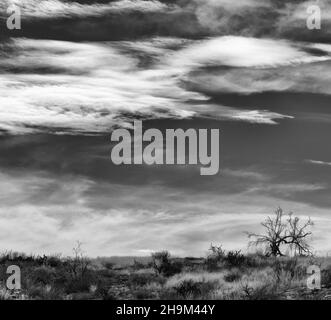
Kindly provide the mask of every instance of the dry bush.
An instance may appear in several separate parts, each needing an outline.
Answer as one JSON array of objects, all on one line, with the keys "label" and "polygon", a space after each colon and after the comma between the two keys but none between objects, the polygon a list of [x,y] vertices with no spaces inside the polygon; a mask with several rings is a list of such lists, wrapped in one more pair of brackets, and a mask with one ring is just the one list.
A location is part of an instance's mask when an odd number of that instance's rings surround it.
[{"label": "dry bush", "polygon": [[152,254],[152,265],[154,269],[157,274],[161,274],[167,277],[168,277],[181,272],[183,267],[182,263],[178,261],[171,261],[170,258],[170,253],[167,251],[159,251],[161,252],[156,252]]},{"label": "dry bush", "polygon": [[54,287],[50,285],[43,286],[39,285],[31,285],[27,291],[27,294],[29,299],[44,300],[63,300],[65,294],[64,293],[62,289]]},{"label": "dry bush", "polygon": [[236,269],[235,269],[224,275],[224,280],[227,282],[233,282],[238,281],[240,280],[242,276],[242,272],[240,270]]},{"label": "dry bush", "polygon": [[140,287],[145,286],[150,283],[155,282],[162,284],[166,281],[165,280],[161,275],[157,275],[149,273],[134,273],[129,275],[128,284],[129,286],[134,287]]},{"label": "dry bush", "polygon": [[195,282],[195,281],[191,279],[189,280],[185,280],[178,284],[175,288],[175,290],[179,298],[186,299],[210,299],[218,288],[218,283],[213,281],[203,281]]},{"label": "dry bush", "polygon": [[290,258],[288,259],[283,259],[285,260],[279,259],[275,259],[274,261],[273,268],[275,273],[276,279],[278,282],[285,278],[291,280],[296,276],[296,272],[298,268],[298,260],[295,258]]},{"label": "dry bush", "polygon": [[248,285],[244,285],[243,288],[243,298],[247,300],[276,300],[280,299],[280,295],[279,294],[277,285],[274,283],[264,283],[259,286],[255,287],[249,287]]},{"label": "dry bush", "polygon": [[147,264],[145,264],[141,262],[136,259],[135,258],[132,266],[132,268],[135,270],[139,270],[148,268],[150,266]]},{"label": "dry bush", "polygon": [[326,268],[321,271],[321,283],[327,288],[331,288],[331,266],[327,266]]},{"label": "dry bush", "polygon": [[228,267],[246,267],[249,265],[249,261],[248,258],[243,255],[240,250],[238,251],[229,251],[224,259],[225,262]]},{"label": "dry bush", "polygon": [[205,262],[207,270],[210,271],[216,271],[218,268],[219,270],[220,265],[223,260],[225,256],[225,250],[222,249],[222,246],[219,246],[211,244],[209,249],[210,253],[207,257]]}]

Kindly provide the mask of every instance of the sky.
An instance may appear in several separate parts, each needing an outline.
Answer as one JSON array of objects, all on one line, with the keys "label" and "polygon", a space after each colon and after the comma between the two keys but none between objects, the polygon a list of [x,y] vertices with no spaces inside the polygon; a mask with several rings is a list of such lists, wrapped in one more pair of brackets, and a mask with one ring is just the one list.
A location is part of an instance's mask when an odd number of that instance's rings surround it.
[{"label": "sky", "polygon": [[[331,250],[331,152],[329,140],[331,133],[331,3],[327,0],[319,0],[322,16],[321,30],[309,30],[306,25],[307,7],[316,1],[246,0],[145,0],[76,0],[5,0],[0,3],[0,249],[39,254],[61,253],[65,255],[71,254],[76,241],[81,241],[88,256],[147,255],[154,251],[165,249],[178,256],[205,255],[210,243],[222,244],[223,248],[247,250],[247,232],[262,232],[260,223],[279,206],[305,219],[308,215],[314,222],[312,243],[315,251],[324,253]],[[143,120],[143,129],[192,128],[220,129],[220,172],[213,176],[200,176],[200,165],[153,165],[115,166],[111,160],[111,131],[119,127],[130,127],[134,119]],[[7,7],[14,3],[21,8],[22,30],[6,29]]]}]

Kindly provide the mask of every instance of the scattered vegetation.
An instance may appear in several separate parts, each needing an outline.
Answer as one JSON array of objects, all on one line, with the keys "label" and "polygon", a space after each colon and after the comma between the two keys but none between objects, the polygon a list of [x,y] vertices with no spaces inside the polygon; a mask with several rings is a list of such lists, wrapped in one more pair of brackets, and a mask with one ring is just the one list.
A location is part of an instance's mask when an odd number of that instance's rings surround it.
[{"label": "scattered vegetation", "polygon": [[[266,234],[248,234],[258,244],[264,246],[263,251],[247,254],[237,250],[226,251],[222,246],[211,244],[205,257],[191,257],[181,258],[172,256],[168,251],[155,252],[149,257],[120,257],[89,259],[85,254],[79,241],[75,247],[71,257],[63,257],[59,255],[47,256],[35,256],[12,252],[6,252],[0,255],[0,299],[63,299],[67,300],[78,299],[84,300],[147,299],[242,299],[250,300],[269,299],[326,299],[331,294],[331,258],[313,257],[308,241],[311,232],[309,228],[312,224],[310,219],[302,225],[299,219],[291,214],[285,216],[282,210],[278,209],[274,217],[269,217],[262,223]],[[21,290],[6,290],[6,270],[9,265],[17,265],[22,269]],[[307,288],[307,268],[311,265],[318,265],[321,270],[322,289],[316,291]],[[285,256],[285,246],[291,254]]]},{"label": "scattered vegetation", "polygon": [[156,252],[152,254],[152,263],[153,267],[157,274],[161,274],[165,276],[171,276],[177,273],[180,273],[182,269],[182,264],[180,261],[172,260],[169,258],[171,257],[169,252],[167,251],[162,251],[160,252]]}]

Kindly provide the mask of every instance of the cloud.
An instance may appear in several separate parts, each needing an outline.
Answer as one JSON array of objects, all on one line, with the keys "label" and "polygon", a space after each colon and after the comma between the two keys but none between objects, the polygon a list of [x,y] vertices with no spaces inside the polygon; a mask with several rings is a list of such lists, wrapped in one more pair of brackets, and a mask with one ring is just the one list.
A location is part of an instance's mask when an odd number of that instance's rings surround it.
[{"label": "cloud", "polygon": [[265,110],[246,110],[242,108],[233,108],[220,105],[207,105],[197,111],[199,116],[213,119],[219,119],[231,121],[240,121],[255,124],[261,124],[274,125],[278,124],[277,120],[286,119],[292,119],[295,117],[288,115],[282,114]]},{"label": "cloud", "polygon": [[[213,0],[194,0],[193,4],[189,5],[194,11],[198,21],[201,25],[210,31],[211,33],[224,35],[225,34],[235,34],[255,36],[258,32],[259,24],[262,29],[266,23],[266,13],[269,13],[270,9],[272,6],[270,1],[243,0],[239,1],[219,0],[221,1]],[[270,13],[268,16],[273,17]]]},{"label": "cloud", "polygon": [[[61,39],[79,40],[108,39],[134,39],[146,36],[184,36],[194,39],[209,36],[221,36],[230,35],[250,37],[268,37],[282,39],[329,42],[331,26],[331,6],[329,0],[320,0],[318,4],[322,11],[322,29],[312,31],[307,28],[306,21],[308,16],[307,9],[309,5],[315,5],[315,1],[303,1],[292,0],[288,1],[270,0],[261,1],[255,0],[245,0],[237,1],[221,0],[167,1],[147,0],[89,1],[82,1],[38,0],[7,0],[0,4],[0,15],[7,16],[6,9],[10,3],[15,3],[22,8],[24,26],[20,34],[31,37],[51,37]],[[42,25],[43,32],[39,31]],[[52,26],[53,21],[57,27]]]},{"label": "cloud", "polygon": [[[329,239],[326,233],[321,232],[324,225],[317,222],[321,221],[326,222],[328,218],[328,209],[317,208],[310,205],[288,200],[280,200],[270,196],[248,193],[237,193],[227,194],[217,192],[217,197],[208,191],[198,192],[159,184],[127,185],[117,184],[110,181],[98,182],[83,177],[68,175],[55,175],[39,171],[8,171],[0,173],[1,204],[0,209],[0,249],[45,254],[60,252],[65,255],[72,253],[71,249],[78,239],[84,243],[84,248],[90,256],[123,254],[130,255],[142,255],[146,249],[154,251],[166,248],[174,254],[187,255],[203,255],[208,248],[210,241],[221,243],[228,248],[247,249],[247,239],[243,231],[257,231],[259,224],[273,209],[276,203],[303,216],[310,215],[317,221],[314,234],[320,238],[317,244],[326,244]],[[267,182],[257,173],[243,170],[229,173],[253,181]],[[294,187],[298,191],[302,192],[312,189],[305,187]]]},{"label": "cloud", "polygon": [[307,160],[304,162],[316,165],[325,166],[331,166],[331,162],[328,162],[316,160]]},{"label": "cloud", "polygon": [[265,68],[261,69],[251,68],[247,68],[224,70],[214,70],[209,73],[203,72],[196,72],[190,79],[193,88],[199,89],[205,92],[234,92],[242,94],[247,94],[272,91],[279,92],[305,92],[321,94],[331,94],[330,88],[331,80],[330,74],[331,68],[331,61],[320,62],[285,66],[280,66],[277,68]]},{"label": "cloud", "polygon": [[155,38],[138,41],[127,41],[88,43],[80,43],[50,40],[40,40],[16,38],[1,45],[0,102],[3,107],[0,112],[0,130],[5,133],[20,134],[36,132],[46,132],[58,134],[97,134],[107,132],[116,125],[127,126],[133,116],[149,119],[185,118],[200,117],[263,124],[277,124],[278,119],[292,119],[291,115],[268,110],[268,106],[256,106],[255,110],[251,108],[235,108],[209,101],[207,94],[211,92],[235,92],[243,94],[266,91],[289,91],[329,93],[330,83],[329,66],[331,57],[329,46],[321,44],[305,44],[280,40],[250,38],[227,36],[194,41],[176,38]]},{"label": "cloud", "polygon": [[249,192],[255,191],[265,192],[270,194],[271,193],[274,195],[286,197],[291,196],[296,193],[314,192],[315,191],[325,190],[328,188],[324,185],[315,184],[291,183],[282,184],[276,183],[272,183],[274,184],[267,185],[263,185],[259,187],[255,188],[252,188]]},{"label": "cloud", "polygon": [[[272,40],[244,38],[243,43],[240,44],[242,38],[235,37],[239,49],[237,51],[231,44],[230,49],[226,49],[224,53],[225,57],[221,53],[216,57],[219,57],[219,61],[214,60],[204,61],[204,65],[213,65],[215,66],[223,64],[234,68],[197,69],[191,76],[189,80],[192,87],[203,92],[211,93],[220,92],[235,92],[243,94],[248,94],[261,92],[276,91],[309,92],[313,93],[330,94],[330,89],[331,79],[330,75],[331,61],[331,47],[327,44],[317,44]],[[226,50],[234,50],[233,54],[226,55]],[[201,57],[196,58],[202,60],[205,58],[202,51]],[[196,61],[193,57],[193,61],[198,64],[200,60]]]},{"label": "cloud", "polygon": [[[217,0],[195,0],[193,5],[189,6],[195,13],[200,24],[209,30],[212,34],[225,35],[227,34],[249,36],[267,36],[277,38],[284,38],[309,41],[322,41],[329,42],[330,37],[331,15],[331,5],[329,0],[312,1],[299,1],[293,0],[287,1],[269,0],[265,1],[245,0],[239,1]],[[307,28],[306,22],[309,15],[307,11],[308,7],[316,4],[320,7],[322,16],[322,29],[313,32]]]},{"label": "cloud", "polygon": [[204,99],[202,95],[184,90],[162,70],[144,70],[138,69],[138,60],[133,56],[123,54],[116,44],[85,44],[64,42],[21,39],[14,41],[10,47],[16,49],[16,56],[1,60],[2,67],[9,72],[1,75],[1,103],[4,107],[1,111],[1,128],[9,132],[20,133],[37,131],[50,129],[61,132],[106,132],[114,123],[121,124],[113,118],[124,112],[130,113],[141,112],[147,117],[156,110],[168,110],[172,117],[185,117],[193,114],[179,107],[189,99]]},{"label": "cloud", "polygon": [[[180,1],[173,6],[173,1],[49,1],[23,1],[23,28],[18,34],[29,38],[13,38],[0,44],[0,130],[7,135],[1,138],[1,164],[6,172],[0,172],[0,249],[42,253],[62,252],[69,255],[76,240],[82,240],[88,255],[141,254],[166,248],[175,254],[203,254],[211,241],[222,243],[228,248],[246,249],[247,239],[242,231],[255,231],[261,221],[278,205],[305,216],[310,215],[317,222],[315,232],[318,248],[328,248],[330,241],[326,227],[330,228],[329,209],[329,182],[325,171],[330,163],[317,160],[308,160],[310,172],[302,162],[290,165],[279,160],[297,158],[299,152],[308,157],[312,149],[317,157],[328,158],[313,141],[327,136],[328,124],[308,124],[294,120],[284,121],[281,128],[272,127],[283,119],[293,119],[292,108],[283,112],[274,106],[280,101],[267,94],[263,100],[239,96],[265,91],[317,93],[330,94],[330,50],[327,5],[324,9],[323,29],[316,34],[305,27],[305,16],[297,1],[213,0]],[[146,119],[189,119],[194,117],[207,118],[202,123],[224,126],[223,144],[225,153],[222,160],[231,166],[209,180],[194,179],[194,167],[156,168],[112,167],[109,157],[109,143],[102,137],[83,137],[83,135],[103,134],[118,125],[127,126],[134,117]],[[236,93],[234,107],[218,103],[214,96],[230,92]],[[43,135],[11,137],[7,134],[35,133],[80,134],[76,137]],[[304,97],[303,107],[310,108],[317,100]],[[314,131],[314,139],[300,140],[310,129]],[[49,39],[68,39],[81,42],[57,41]],[[3,27],[4,34],[16,35]],[[253,170],[263,163],[263,170]],[[310,43],[321,39],[326,43]],[[325,108],[318,105],[314,112]],[[1,1],[0,9],[7,9]],[[249,168],[240,167],[244,162]]]},{"label": "cloud", "polygon": [[[316,41],[324,41],[329,42],[328,39],[330,39],[331,15],[331,6],[330,1],[326,0],[312,1],[314,0],[310,0],[301,2],[291,1],[285,4],[283,8],[279,9],[280,14],[277,23],[277,33],[287,37],[305,40]],[[307,18],[312,14],[307,11],[310,6],[316,6],[316,5],[320,8],[321,14],[321,29],[312,31],[308,29],[307,24]]]},{"label": "cloud", "polygon": [[267,39],[262,39],[243,37],[225,36],[199,41],[175,53],[169,57],[169,64],[177,68],[216,66],[247,67],[275,67],[279,65],[289,65],[299,63],[309,63],[327,60],[331,60],[331,57],[325,56],[314,56],[302,50],[292,43],[287,41]]},{"label": "cloud", "polygon": [[110,1],[107,3],[81,4],[75,1],[71,2],[56,0],[5,0],[0,6],[0,11],[5,11],[11,5],[17,5],[21,10],[23,19],[30,18],[45,18],[47,19],[63,17],[85,17],[102,16],[111,13],[120,13],[133,11],[148,12],[153,12],[164,11],[168,9],[167,5],[156,0],[128,0]]},{"label": "cloud", "polygon": [[269,177],[266,175],[259,172],[252,171],[248,170],[243,170],[223,169],[222,172],[223,175],[227,175],[231,177],[233,177],[245,179],[250,179],[258,181],[264,181],[269,180]]},{"label": "cloud", "polygon": [[233,116],[233,119],[245,121],[253,123],[270,124],[277,124],[276,119],[279,119],[292,118],[294,117],[284,115],[277,113],[266,111],[260,111],[255,110],[251,111],[244,111]]},{"label": "cloud", "polygon": [[[220,119],[268,124],[275,124],[276,119],[288,118],[288,116],[266,110],[248,110],[231,108],[227,106],[211,104],[206,96],[185,86],[185,81],[190,80],[190,74],[199,68],[211,65],[244,66],[286,65],[298,61],[304,62],[322,58],[312,56],[284,42],[266,40],[226,37],[208,40],[198,44],[186,40],[167,38],[158,38],[147,41],[106,43],[78,43],[46,40],[16,39],[3,44],[0,65],[3,71],[0,75],[1,109],[0,127],[2,131],[16,134],[33,132],[74,133],[96,134],[106,132],[115,125],[126,125],[132,114],[138,115],[148,119],[167,118],[214,117]],[[140,63],[147,58],[151,60],[141,68]],[[244,49],[238,50],[242,44]]]}]

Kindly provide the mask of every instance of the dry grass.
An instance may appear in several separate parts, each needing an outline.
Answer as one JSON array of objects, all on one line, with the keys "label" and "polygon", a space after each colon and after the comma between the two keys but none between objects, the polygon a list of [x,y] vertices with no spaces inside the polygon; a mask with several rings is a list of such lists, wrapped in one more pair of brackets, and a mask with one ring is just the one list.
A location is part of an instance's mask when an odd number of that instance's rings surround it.
[{"label": "dry grass", "polygon": [[[145,259],[126,258],[122,260],[107,258],[93,260],[89,261],[88,268],[82,273],[72,276],[72,263],[76,267],[77,261],[59,256],[49,257],[36,257],[13,253],[0,256],[0,282],[4,284],[6,279],[6,267],[13,264],[20,265],[22,272],[22,290],[18,292],[11,292],[5,289],[4,285],[0,287],[0,299],[133,299],[247,299],[251,300],[260,299],[323,299],[330,294],[331,282],[331,258],[324,257],[312,258],[267,258],[260,255],[249,255],[239,259],[234,265],[225,260],[220,259],[212,265],[213,269],[211,272],[207,259],[181,258],[170,258],[162,268],[154,269],[152,259]],[[308,266],[313,264],[320,266],[322,273],[322,289],[316,292],[309,290],[306,285],[307,276],[306,271]],[[78,260],[78,271],[80,266]]]}]

